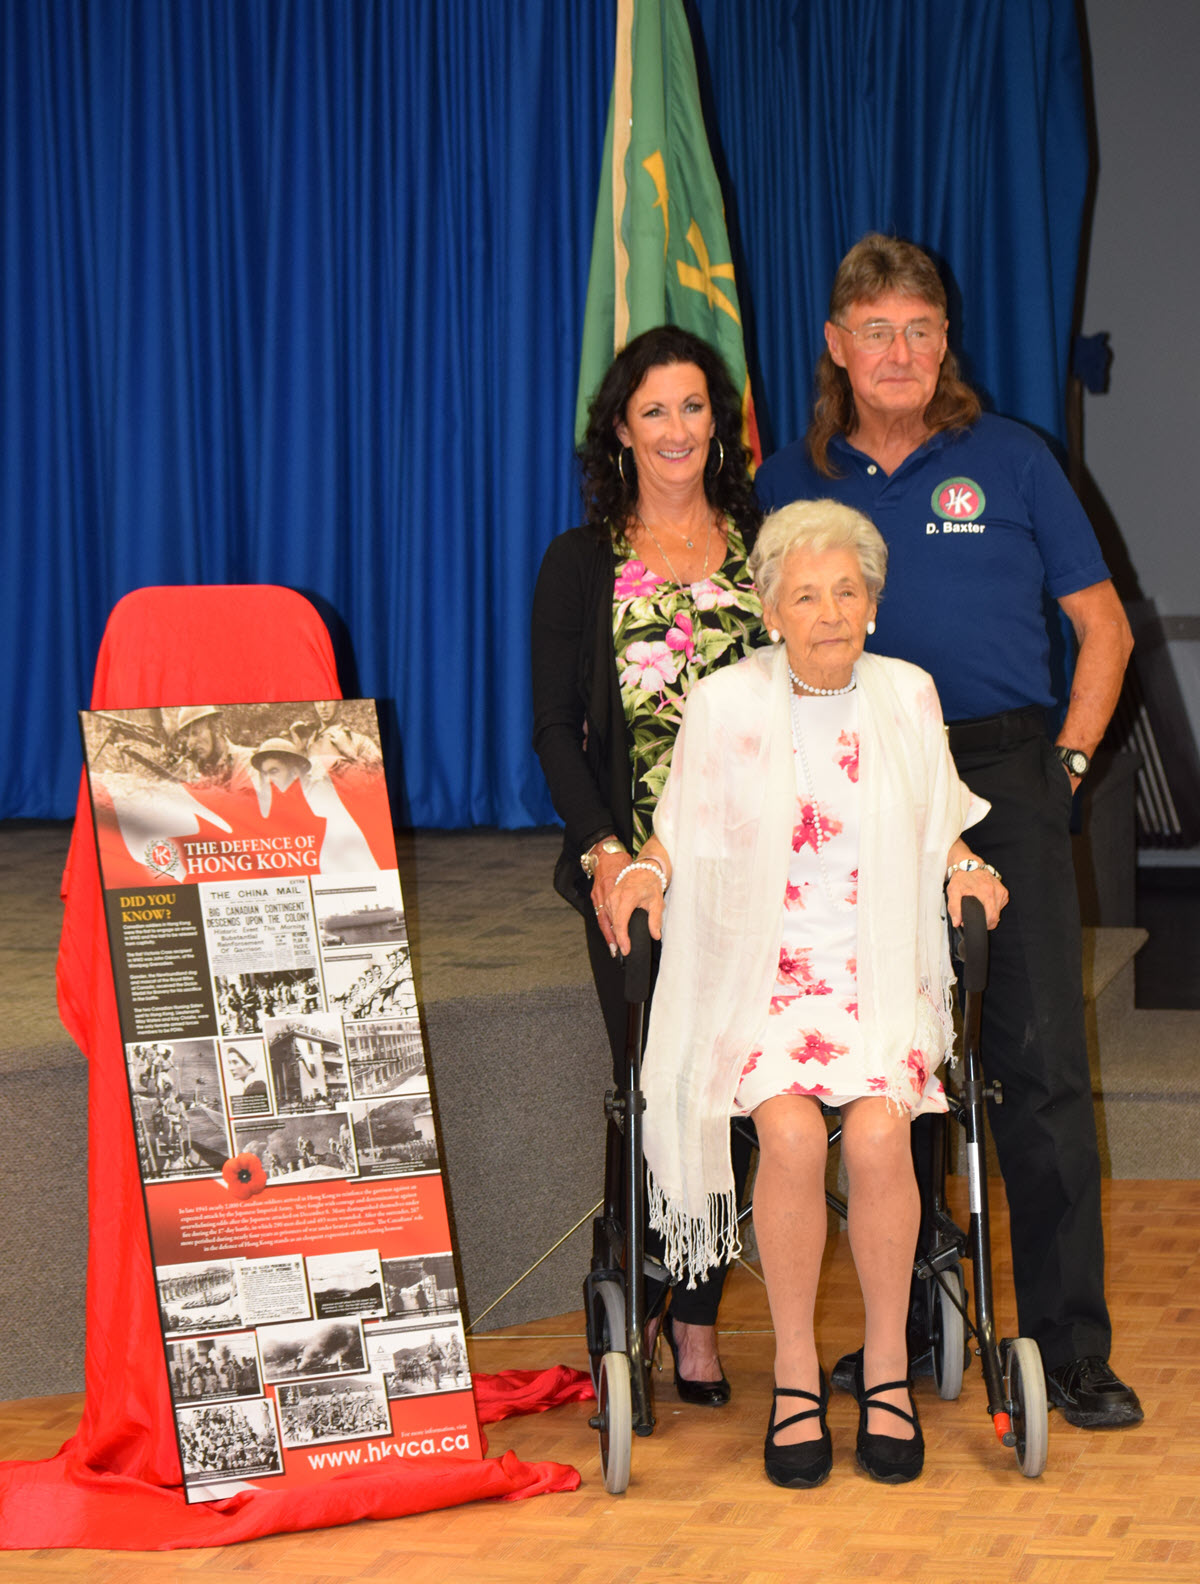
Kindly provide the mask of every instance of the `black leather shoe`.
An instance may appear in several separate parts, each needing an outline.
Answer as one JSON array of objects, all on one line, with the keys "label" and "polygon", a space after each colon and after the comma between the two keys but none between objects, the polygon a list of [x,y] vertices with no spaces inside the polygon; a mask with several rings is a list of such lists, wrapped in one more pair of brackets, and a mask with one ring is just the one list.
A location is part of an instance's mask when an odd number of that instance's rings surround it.
[{"label": "black leather shoe", "polygon": [[842,1356],[837,1360],[831,1375],[832,1387],[851,1395],[856,1395],[856,1375],[862,1364],[863,1351],[861,1347],[855,1351]]},{"label": "black leather shoe", "polygon": [[1098,1356],[1085,1356],[1046,1373],[1047,1393],[1050,1403],[1059,1409],[1068,1423],[1081,1428],[1119,1428],[1142,1423],[1144,1414],[1136,1393],[1116,1376],[1106,1361]]},{"label": "black leather shoe", "polygon": [[680,1400],[691,1405],[714,1407],[723,1406],[729,1402],[731,1395],[731,1385],[722,1373],[720,1380],[705,1382],[692,1380],[682,1376],[679,1369],[676,1341],[674,1337],[672,1315],[669,1309],[662,1320],[660,1333],[666,1340],[672,1354],[676,1390]]},{"label": "black leather shoe", "polygon": [[[824,1482],[830,1474],[833,1462],[831,1437],[825,1419],[829,1398],[828,1382],[822,1370],[819,1377],[820,1396],[798,1389],[775,1387],[764,1449],[764,1465],[767,1476],[775,1485],[795,1489],[813,1488]],[[779,1446],[773,1439],[777,1431],[812,1417],[820,1419],[821,1435],[818,1439]],[[776,1410],[779,1399],[784,1397],[801,1398],[817,1405],[776,1422]]]},{"label": "black leather shoe", "polygon": [[[862,1357],[862,1348],[839,1358],[830,1376],[833,1387],[850,1395],[855,1395],[855,1370]],[[909,1377],[914,1378],[935,1375],[932,1347],[926,1343],[921,1351],[917,1351],[910,1336],[909,1343]]]},{"label": "black leather shoe", "polygon": [[[875,1480],[886,1483],[904,1483],[916,1479],[923,1470],[925,1446],[910,1383],[906,1380],[881,1383],[869,1388],[864,1387],[862,1357],[860,1351],[855,1374],[855,1393],[859,1406],[859,1423],[856,1451],[858,1465]],[[914,1433],[911,1440],[867,1432],[868,1414],[871,1408],[888,1412],[912,1425]],[[912,1407],[911,1414],[891,1404],[870,1400],[879,1394],[894,1389],[908,1390]]]}]

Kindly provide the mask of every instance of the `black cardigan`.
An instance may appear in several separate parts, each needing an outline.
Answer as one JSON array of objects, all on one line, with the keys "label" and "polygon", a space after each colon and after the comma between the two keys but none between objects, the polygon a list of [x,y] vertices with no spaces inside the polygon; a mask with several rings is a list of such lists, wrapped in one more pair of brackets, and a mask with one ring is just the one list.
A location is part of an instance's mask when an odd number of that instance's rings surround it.
[{"label": "black cardigan", "polygon": [[559,536],[548,546],[538,577],[533,600],[531,640],[534,726],[533,741],[556,810],[565,823],[564,847],[555,868],[555,889],[586,917],[591,913],[591,885],[578,863],[581,854],[605,836],[616,834],[630,850],[633,837],[631,752],[617,670],[612,624],[615,559],[612,544],[590,528],[578,527]]}]

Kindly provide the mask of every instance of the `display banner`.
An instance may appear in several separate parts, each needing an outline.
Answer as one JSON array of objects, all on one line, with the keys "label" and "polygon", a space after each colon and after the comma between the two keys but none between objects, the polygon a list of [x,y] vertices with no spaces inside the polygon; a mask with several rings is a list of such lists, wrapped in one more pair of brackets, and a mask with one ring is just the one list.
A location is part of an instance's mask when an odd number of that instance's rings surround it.
[{"label": "display banner", "polygon": [[188,1501],[215,1500],[252,1486],[299,1486],[427,1452],[481,1456],[432,1106],[374,704],[353,700],[82,712],[81,719],[125,1059],[171,1397]]}]

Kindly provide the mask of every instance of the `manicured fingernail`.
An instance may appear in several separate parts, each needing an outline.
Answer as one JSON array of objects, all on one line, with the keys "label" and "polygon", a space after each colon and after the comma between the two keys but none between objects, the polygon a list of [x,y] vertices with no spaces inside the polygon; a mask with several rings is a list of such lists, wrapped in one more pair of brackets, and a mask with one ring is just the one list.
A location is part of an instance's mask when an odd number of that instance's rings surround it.
[{"label": "manicured fingernail", "polygon": [[618,949],[615,942],[610,942],[609,947],[610,957],[615,959],[618,955]]}]

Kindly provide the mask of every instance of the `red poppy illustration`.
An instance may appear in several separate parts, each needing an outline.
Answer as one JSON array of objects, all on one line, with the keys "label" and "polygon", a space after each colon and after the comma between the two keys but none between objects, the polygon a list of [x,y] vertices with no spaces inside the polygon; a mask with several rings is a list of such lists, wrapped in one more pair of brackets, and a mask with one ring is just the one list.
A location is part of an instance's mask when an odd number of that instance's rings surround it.
[{"label": "red poppy illustration", "polygon": [[888,1085],[888,1080],[882,1076],[873,1076],[868,1079],[868,1085],[871,1090],[875,1092],[886,1092]]},{"label": "red poppy illustration", "polygon": [[857,1020],[858,1016],[858,1004],[856,1000],[849,1000],[843,1003],[843,1010],[849,1015],[853,1017]]},{"label": "red poppy illustration", "polygon": [[827,1065],[835,1056],[848,1054],[848,1047],[826,1038],[817,1030],[803,1032],[804,1043],[790,1051],[789,1055],[792,1060],[799,1062],[815,1061],[822,1065]]},{"label": "red poppy illustration", "polygon": [[768,1015],[779,1015],[788,1009],[799,997],[792,995],[775,995],[771,997]]},{"label": "red poppy illustration", "polygon": [[810,882],[805,881],[798,885],[787,884],[785,892],[785,908],[794,910],[806,907],[803,894]]},{"label": "red poppy illustration", "polygon": [[750,1053],[740,1075],[744,1078],[755,1071],[758,1061],[762,1054],[761,1048]]},{"label": "red poppy illustration", "polygon": [[222,1175],[232,1198],[246,1200],[260,1192],[266,1186],[267,1178],[263,1165],[257,1154],[248,1151],[226,1160],[222,1168]]},{"label": "red poppy illustration", "polygon": [[911,1049],[907,1058],[907,1066],[914,1077],[917,1088],[923,1088],[927,1078],[928,1072],[927,1060],[923,1052],[918,1049]]},{"label": "red poppy illustration", "polygon": [[797,1081],[788,1086],[784,1093],[810,1096],[818,1099],[830,1096],[832,1092],[827,1086],[817,1085],[804,1085]]}]

